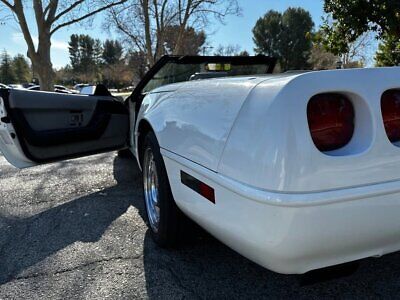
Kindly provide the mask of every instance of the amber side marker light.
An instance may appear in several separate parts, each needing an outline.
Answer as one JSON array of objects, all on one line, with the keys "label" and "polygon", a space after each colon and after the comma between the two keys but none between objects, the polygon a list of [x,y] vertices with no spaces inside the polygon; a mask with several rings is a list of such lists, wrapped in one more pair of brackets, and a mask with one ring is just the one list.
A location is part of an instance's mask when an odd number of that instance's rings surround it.
[{"label": "amber side marker light", "polygon": [[381,108],[384,125],[388,139],[393,143],[400,141],[400,90],[388,90],[382,95],[381,102]]},{"label": "amber side marker light", "polygon": [[313,96],[309,101],[307,107],[307,113],[308,123],[312,139],[316,147],[323,152],[330,151],[342,148],[350,142],[354,132],[354,109],[350,100],[345,95],[334,93],[326,93]]},{"label": "amber side marker light", "polygon": [[182,184],[183,184],[190,188],[210,201],[215,204],[215,193],[213,188],[192,176],[187,173],[183,171],[180,172],[181,176],[181,180]]}]

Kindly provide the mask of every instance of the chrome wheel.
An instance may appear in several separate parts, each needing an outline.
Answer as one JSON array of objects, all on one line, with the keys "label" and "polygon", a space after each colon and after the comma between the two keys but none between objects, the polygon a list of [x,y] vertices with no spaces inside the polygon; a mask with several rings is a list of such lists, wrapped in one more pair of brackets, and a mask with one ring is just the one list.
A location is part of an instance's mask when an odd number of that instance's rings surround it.
[{"label": "chrome wheel", "polygon": [[147,213],[150,225],[153,231],[157,234],[159,227],[160,214],[159,201],[159,185],[156,164],[153,153],[151,148],[147,148],[144,154],[143,176],[144,192]]}]

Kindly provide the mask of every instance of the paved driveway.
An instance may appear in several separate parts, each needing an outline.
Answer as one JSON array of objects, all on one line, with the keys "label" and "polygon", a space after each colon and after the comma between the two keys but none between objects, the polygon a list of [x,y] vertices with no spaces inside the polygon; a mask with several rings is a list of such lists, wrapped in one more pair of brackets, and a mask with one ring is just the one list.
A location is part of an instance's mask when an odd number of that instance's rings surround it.
[{"label": "paved driveway", "polygon": [[19,171],[10,166],[0,156],[0,299],[56,299],[79,298],[95,299],[114,298],[190,298],[257,298],[390,297],[400,296],[400,254],[388,255],[378,260],[370,259],[362,262],[359,270],[349,277],[303,286],[297,276],[279,275],[264,269],[247,260],[205,234],[200,234],[186,246],[178,250],[162,250],[157,248],[151,240],[143,219],[143,208],[141,192],[141,176],[134,162],[117,158],[114,153],[110,153]]}]

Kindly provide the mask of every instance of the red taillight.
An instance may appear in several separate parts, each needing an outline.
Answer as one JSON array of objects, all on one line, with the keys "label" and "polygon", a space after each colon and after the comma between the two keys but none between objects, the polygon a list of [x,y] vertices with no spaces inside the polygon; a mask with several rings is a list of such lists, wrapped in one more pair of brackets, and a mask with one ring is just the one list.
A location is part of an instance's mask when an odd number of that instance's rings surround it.
[{"label": "red taillight", "polygon": [[381,107],[383,120],[386,133],[389,139],[392,143],[400,140],[400,90],[390,90],[385,92],[382,96],[381,101]]},{"label": "red taillight", "polygon": [[314,144],[321,151],[329,151],[341,148],[350,142],[354,131],[354,109],[352,103],[344,96],[340,94],[330,93],[316,95],[311,98],[307,107],[307,114],[309,127]]},{"label": "red taillight", "polygon": [[199,190],[201,195],[213,203],[215,203],[215,194],[214,189],[209,186],[206,184],[202,182],[200,182],[199,185]]}]

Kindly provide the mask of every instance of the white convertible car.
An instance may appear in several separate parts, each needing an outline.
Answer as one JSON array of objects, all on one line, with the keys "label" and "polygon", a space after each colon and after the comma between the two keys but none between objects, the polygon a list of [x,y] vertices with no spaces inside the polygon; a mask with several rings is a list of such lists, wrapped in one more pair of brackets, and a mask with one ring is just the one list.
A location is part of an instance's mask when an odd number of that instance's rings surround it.
[{"label": "white convertible car", "polygon": [[172,246],[177,242],[188,217],[228,246],[262,266],[281,273],[298,273],[400,250],[400,68],[378,68],[278,74],[272,74],[275,59],[259,56],[255,57],[164,57],[148,73],[128,99],[128,106],[116,100],[104,89],[98,88],[94,95],[87,96],[0,89],[0,149],[9,162],[19,168],[107,151],[129,148],[135,155],[143,171],[144,195],[149,226],[155,241],[162,246]]}]

